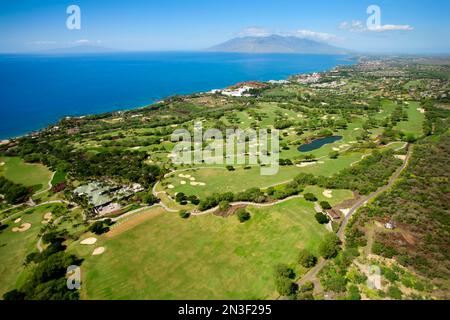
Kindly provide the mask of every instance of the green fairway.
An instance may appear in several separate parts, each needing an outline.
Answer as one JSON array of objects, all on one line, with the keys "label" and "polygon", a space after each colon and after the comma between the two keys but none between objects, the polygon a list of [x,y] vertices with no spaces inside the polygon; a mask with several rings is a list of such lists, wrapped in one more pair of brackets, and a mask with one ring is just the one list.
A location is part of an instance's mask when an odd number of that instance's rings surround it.
[{"label": "green fairway", "polygon": [[[18,215],[9,221],[2,223],[8,227],[0,232],[0,296],[19,285],[23,275],[24,268],[23,263],[26,256],[33,251],[37,251],[36,246],[38,239],[38,234],[42,226],[41,222],[45,213],[50,212],[58,205],[43,205],[29,210],[22,214]],[[13,227],[19,227],[24,223],[31,223],[31,228],[23,232],[12,232]],[[13,223],[16,218],[21,218],[20,223]]]},{"label": "green fairway", "polygon": [[408,121],[403,121],[398,124],[394,129],[400,130],[407,134],[412,134],[419,138],[423,133],[423,123],[425,119],[425,114],[420,111],[420,103],[416,102],[410,102],[407,109],[408,117]]},{"label": "green fairway", "polygon": [[3,168],[0,172],[6,178],[16,183],[22,184],[26,186],[31,186],[36,187],[35,190],[36,191],[47,188],[49,180],[51,179],[52,173],[48,169],[48,168],[40,164],[27,164],[21,159],[17,157],[0,157],[0,163],[4,162]]},{"label": "green fairway", "polygon": [[[106,247],[105,253],[99,256],[91,256],[92,248],[88,249],[75,244],[71,246],[71,250],[75,250],[86,259],[82,266],[84,278],[82,293],[83,299],[241,299],[245,298],[256,299],[274,297],[273,268],[278,263],[295,263],[299,248],[307,248],[316,253],[318,242],[327,232],[324,226],[318,224],[314,217],[313,204],[299,199],[294,199],[270,208],[258,209],[249,209],[253,217],[246,223],[242,224],[234,217],[224,218],[211,215],[181,219],[177,214],[154,212],[162,209],[152,209],[147,214],[152,216],[122,233],[116,231],[127,225],[120,225],[109,234],[101,236],[97,245]],[[133,219],[127,223],[133,223]]]}]

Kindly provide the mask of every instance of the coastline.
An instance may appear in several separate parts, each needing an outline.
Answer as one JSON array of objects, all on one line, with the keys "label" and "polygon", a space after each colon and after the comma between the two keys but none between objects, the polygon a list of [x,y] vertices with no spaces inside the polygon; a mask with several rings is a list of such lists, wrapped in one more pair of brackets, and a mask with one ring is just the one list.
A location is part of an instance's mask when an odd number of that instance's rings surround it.
[{"label": "coastline", "polygon": [[[187,93],[175,93],[151,100],[151,101],[143,105],[132,107],[119,108],[114,110],[103,112],[86,113],[78,115],[70,115],[59,117],[58,120],[50,122],[46,125],[36,129],[28,131],[22,134],[11,136],[0,136],[0,141],[4,143],[7,141],[12,142],[18,139],[29,136],[38,135],[42,132],[53,126],[56,126],[59,121],[70,118],[78,119],[90,116],[101,115],[110,115],[138,110],[153,106],[157,103],[178,95],[181,96],[186,96],[198,94],[207,94],[216,88],[210,88],[209,90],[191,91]],[[271,81],[290,81],[291,76],[306,75],[314,73],[318,73],[319,74],[328,72],[333,69],[345,65],[354,65],[359,63],[359,57],[356,55],[333,55],[339,57],[339,61],[352,62],[347,64],[337,64],[333,67],[320,70],[322,71],[299,72],[295,72],[278,79],[272,79],[263,81],[261,80],[247,79],[243,81],[239,81],[229,85],[228,88],[241,82],[260,81],[258,82],[268,83]]]}]

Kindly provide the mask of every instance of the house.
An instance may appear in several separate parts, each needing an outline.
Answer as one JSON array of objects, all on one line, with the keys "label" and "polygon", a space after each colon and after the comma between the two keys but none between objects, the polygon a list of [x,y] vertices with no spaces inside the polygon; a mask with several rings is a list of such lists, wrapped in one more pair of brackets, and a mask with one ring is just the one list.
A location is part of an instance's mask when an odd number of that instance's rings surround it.
[{"label": "house", "polygon": [[325,211],[327,216],[332,220],[330,221],[336,221],[341,219],[341,215],[334,209],[333,208]]},{"label": "house", "polygon": [[392,221],[388,221],[390,222],[385,223],[385,225],[384,225],[386,229],[392,230],[395,229],[395,223]]}]

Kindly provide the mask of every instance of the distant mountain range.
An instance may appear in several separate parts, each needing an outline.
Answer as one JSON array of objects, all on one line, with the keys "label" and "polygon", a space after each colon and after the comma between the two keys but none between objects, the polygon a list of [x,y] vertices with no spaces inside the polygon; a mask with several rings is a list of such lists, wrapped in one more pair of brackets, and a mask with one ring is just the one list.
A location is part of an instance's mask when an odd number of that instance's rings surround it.
[{"label": "distant mountain range", "polygon": [[243,37],[235,38],[210,48],[206,51],[225,52],[256,53],[293,53],[316,54],[348,54],[352,51],[313,40],[291,36],[269,35],[271,36],[259,37]]}]

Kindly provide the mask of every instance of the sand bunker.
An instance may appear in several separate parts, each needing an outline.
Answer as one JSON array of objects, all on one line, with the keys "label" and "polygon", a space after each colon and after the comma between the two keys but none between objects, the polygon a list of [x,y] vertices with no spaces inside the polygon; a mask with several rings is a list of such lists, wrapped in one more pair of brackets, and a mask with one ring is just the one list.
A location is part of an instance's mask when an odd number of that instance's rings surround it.
[{"label": "sand bunker", "polygon": [[197,179],[195,177],[191,177],[189,178],[191,181],[195,181]]},{"label": "sand bunker", "polygon": [[85,239],[80,242],[80,244],[85,245],[91,245],[96,243],[97,242],[97,238],[93,237],[92,237]]},{"label": "sand bunker", "polygon": [[100,255],[104,253],[105,251],[105,247],[97,247],[99,248],[95,248],[92,254],[93,255]]},{"label": "sand bunker", "polygon": [[44,220],[40,223],[44,224],[48,224],[52,218],[52,214],[51,212],[47,212],[44,216]]},{"label": "sand bunker", "polygon": [[174,189],[175,188],[174,185],[170,184],[167,186],[169,189]]},{"label": "sand bunker", "polygon": [[14,220],[14,223],[20,223],[21,222],[21,218],[16,218],[18,219]]},{"label": "sand bunker", "polygon": [[5,162],[0,162],[0,166],[4,166],[5,164]]},{"label": "sand bunker", "polygon": [[19,227],[14,227],[12,230],[12,232],[24,232],[31,228],[31,224],[29,223],[25,223],[23,224]]},{"label": "sand bunker", "polygon": [[394,157],[403,161],[406,160],[406,155],[395,155]]},{"label": "sand bunker", "polygon": [[186,183],[186,181],[182,180],[180,182],[181,185],[185,185]]},{"label": "sand bunker", "polygon": [[335,147],[333,147],[332,150],[335,151],[340,151],[340,149]]},{"label": "sand bunker", "polygon": [[198,182],[192,181],[190,183],[191,186],[204,186],[207,184],[203,182]]},{"label": "sand bunker", "polygon": [[332,198],[332,190],[324,190],[323,193],[322,193],[324,197],[328,198]]},{"label": "sand bunker", "polygon": [[184,178],[188,179],[192,176],[190,175],[188,175],[180,174],[178,175],[180,178]]},{"label": "sand bunker", "polygon": [[350,211],[350,209],[348,208],[344,209],[340,209],[341,213],[342,212],[346,217]]},{"label": "sand bunker", "polygon": [[417,108],[417,112],[418,110],[420,113],[424,113],[427,111],[423,108]]},{"label": "sand bunker", "polygon": [[316,162],[305,162],[295,165],[300,168],[311,166],[316,164]]}]

